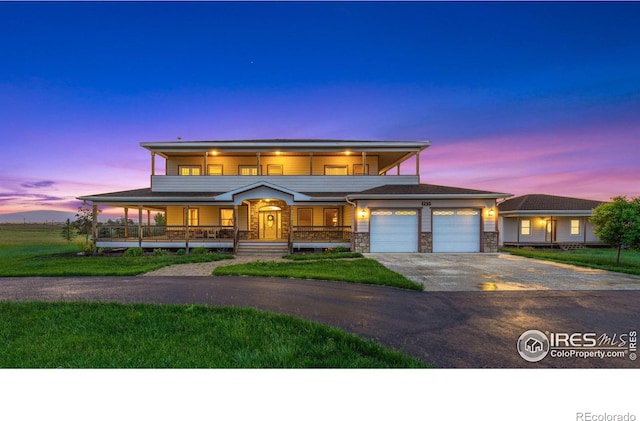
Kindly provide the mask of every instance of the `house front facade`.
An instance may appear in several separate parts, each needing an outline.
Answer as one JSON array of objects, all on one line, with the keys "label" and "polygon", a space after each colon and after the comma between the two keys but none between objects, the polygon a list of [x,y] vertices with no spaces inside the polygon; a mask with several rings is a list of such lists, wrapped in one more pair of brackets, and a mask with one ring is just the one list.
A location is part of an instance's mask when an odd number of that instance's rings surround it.
[{"label": "house front facade", "polygon": [[[361,252],[496,252],[499,243],[496,200],[510,194],[433,185],[420,183],[420,156],[429,146],[429,142],[328,140],[288,140],[269,140],[145,142],[140,145],[149,151],[151,184],[149,188],[84,196],[78,198],[92,204],[94,212],[94,239],[96,247],[191,248],[231,249],[238,253],[250,246],[286,252],[300,250],[345,247]],[[103,207],[120,207],[125,211],[124,225],[98,225],[97,213]],[[150,225],[150,212],[164,212],[167,225]],[[127,221],[136,214],[139,222],[131,224]]]},{"label": "house front facade", "polygon": [[522,246],[561,247],[572,245],[593,246],[601,244],[594,232],[594,226],[589,220],[594,208],[603,203],[599,201],[569,197],[538,194],[530,194],[512,198],[499,204],[501,240],[499,245],[522,247]]}]

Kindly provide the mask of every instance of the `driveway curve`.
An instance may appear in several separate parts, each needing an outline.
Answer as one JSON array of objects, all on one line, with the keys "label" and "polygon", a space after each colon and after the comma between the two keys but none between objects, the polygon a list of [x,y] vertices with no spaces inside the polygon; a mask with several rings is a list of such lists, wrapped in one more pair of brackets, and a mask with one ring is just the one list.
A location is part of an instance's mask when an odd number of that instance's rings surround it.
[{"label": "driveway curve", "polygon": [[250,307],[287,314],[338,327],[355,334],[372,339],[439,367],[579,367],[636,368],[640,364],[627,355],[617,358],[547,358],[535,363],[524,361],[516,350],[517,339],[524,332],[533,328],[545,332],[595,332],[599,334],[618,335],[640,328],[640,317],[637,304],[640,300],[640,291],[493,291],[459,292],[417,292],[379,286],[308,280],[249,277],[178,277],[147,276],[135,277],[0,278],[0,301],[72,301],[135,302],[172,304],[199,304]]}]

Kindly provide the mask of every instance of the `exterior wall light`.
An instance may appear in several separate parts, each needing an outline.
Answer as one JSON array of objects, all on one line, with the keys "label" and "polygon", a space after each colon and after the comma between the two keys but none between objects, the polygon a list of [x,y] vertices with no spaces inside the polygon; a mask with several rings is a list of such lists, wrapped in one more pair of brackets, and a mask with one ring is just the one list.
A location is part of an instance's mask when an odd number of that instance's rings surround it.
[{"label": "exterior wall light", "polygon": [[490,208],[487,213],[488,217],[493,218],[495,214],[495,212],[493,208]]},{"label": "exterior wall light", "polygon": [[367,217],[367,213],[366,209],[362,208],[361,208],[359,212],[359,217],[363,219]]}]

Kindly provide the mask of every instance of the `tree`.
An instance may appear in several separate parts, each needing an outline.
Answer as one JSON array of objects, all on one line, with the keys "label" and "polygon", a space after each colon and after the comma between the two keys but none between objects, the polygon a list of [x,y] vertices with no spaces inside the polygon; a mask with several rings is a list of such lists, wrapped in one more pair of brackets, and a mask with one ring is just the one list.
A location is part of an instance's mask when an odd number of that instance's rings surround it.
[{"label": "tree", "polygon": [[620,263],[620,253],[623,246],[640,249],[640,197],[629,200],[623,196],[613,197],[611,202],[605,203],[598,206],[594,209],[590,220],[594,225],[594,232],[602,242],[617,248],[616,264]]},{"label": "tree", "polygon": [[154,215],[154,220],[156,225],[159,226],[166,226],[166,217],[164,213],[159,212]]},{"label": "tree", "polygon": [[76,229],[80,234],[85,235],[85,244],[88,244],[89,236],[92,232],[93,222],[93,213],[91,209],[83,207],[79,207],[76,215],[76,219],[73,223]]},{"label": "tree", "polygon": [[71,242],[76,235],[76,231],[70,220],[71,219],[67,219],[65,224],[63,226],[62,233],[62,237],[69,242]]}]

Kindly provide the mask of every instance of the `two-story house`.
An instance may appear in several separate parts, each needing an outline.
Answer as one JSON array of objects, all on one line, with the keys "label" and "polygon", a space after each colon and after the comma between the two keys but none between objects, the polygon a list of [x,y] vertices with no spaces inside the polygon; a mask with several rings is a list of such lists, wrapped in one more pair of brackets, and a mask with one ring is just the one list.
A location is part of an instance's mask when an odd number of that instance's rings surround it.
[{"label": "two-story house", "polygon": [[[294,140],[271,140],[145,142],[140,145],[150,152],[151,186],[148,188],[78,197],[94,206],[94,239],[97,247],[181,248],[201,247],[239,251],[261,246],[265,251],[291,251],[342,246],[361,252],[496,252],[498,245],[497,212],[496,200],[511,194],[425,184],[420,183],[420,154],[429,146],[429,142],[402,141]],[[97,226],[98,208],[106,206],[124,207],[126,220],[134,213],[138,214],[138,224],[119,226]],[[160,211],[166,213],[166,225],[158,226],[143,222],[143,212]]]}]

